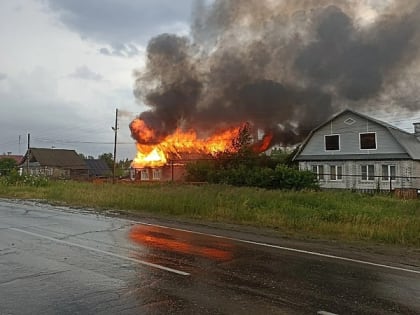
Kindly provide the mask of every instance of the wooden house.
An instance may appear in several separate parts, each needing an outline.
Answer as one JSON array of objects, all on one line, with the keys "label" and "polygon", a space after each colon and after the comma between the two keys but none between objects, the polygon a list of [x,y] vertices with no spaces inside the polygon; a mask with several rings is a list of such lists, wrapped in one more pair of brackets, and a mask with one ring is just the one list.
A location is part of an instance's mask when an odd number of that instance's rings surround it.
[{"label": "wooden house", "polygon": [[420,189],[420,123],[414,123],[414,133],[407,132],[389,124],[352,110],[346,109],[313,130],[302,144],[294,158],[299,164],[299,168],[303,170],[310,170],[316,173],[321,187],[339,189],[372,190]]},{"label": "wooden house", "polygon": [[41,175],[54,178],[64,178],[68,179],[70,178],[75,179],[86,178],[88,175],[88,168],[83,158],[78,155],[75,150],[39,148],[30,148],[26,153],[19,166],[22,174]]}]

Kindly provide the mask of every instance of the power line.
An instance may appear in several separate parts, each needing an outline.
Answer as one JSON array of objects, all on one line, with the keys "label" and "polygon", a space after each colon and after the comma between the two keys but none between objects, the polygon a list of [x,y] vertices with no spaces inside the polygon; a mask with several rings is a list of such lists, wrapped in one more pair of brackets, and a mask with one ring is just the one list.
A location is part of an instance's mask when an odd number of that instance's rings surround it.
[{"label": "power line", "polygon": [[[110,145],[115,143],[113,142],[95,141],[91,141],[71,140],[62,140],[46,138],[34,138],[32,139],[37,141],[44,142],[48,142],[64,144],[110,144]],[[117,142],[117,144],[126,145],[131,145],[135,144],[134,140],[133,142]]]}]

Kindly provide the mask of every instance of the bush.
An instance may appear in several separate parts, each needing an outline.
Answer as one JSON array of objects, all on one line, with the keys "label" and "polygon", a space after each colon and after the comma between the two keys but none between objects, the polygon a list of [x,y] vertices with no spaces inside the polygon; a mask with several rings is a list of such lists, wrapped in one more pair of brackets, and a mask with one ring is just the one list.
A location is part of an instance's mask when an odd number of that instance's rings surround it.
[{"label": "bush", "polygon": [[9,175],[12,171],[16,169],[17,165],[16,161],[14,159],[8,158],[1,158],[0,161],[0,175]]},{"label": "bush", "polygon": [[186,175],[186,180],[192,182],[205,182],[210,181],[211,176],[215,171],[215,166],[214,161],[206,160],[202,160],[191,163],[186,164],[187,177]]},{"label": "bush", "polygon": [[[208,160],[203,160],[187,164],[187,180],[192,181],[201,182],[205,181],[210,183],[221,184],[226,184],[234,186],[246,186],[263,188],[268,189],[287,189],[291,190],[316,189],[319,187],[316,177],[312,172],[306,171],[299,171],[291,161],[295,151],[291,154],[283,154],[282,158],[284,162],[279,164],[279,159],[273,159],[265,155],[261,155],[254,148],[251,143],[251,138],[249,132],[249,125],[246,123],[240,131],[238,137],[232,141],[232,147],[225,151],[219,152],[214,156]],[[288,163],[289,167],[284,164]]]},{"label": "bush", "polygon": [[274,169],[267,167],[251,166],[248,164],[231,165],[230,167],[217,167],[217,161],[201,161],[187,164],[187,180],[192,181],[206,181],[210,183],[222,184],[226,184],[234,186],[241,186],[256,187],[268,189],[287,189],[292,190],[313,189],[317,189],[319,186],[315,175],[309,171],[302,171],[282,165],[279,165]]},{"label": "bush", "polygon": [[4,176],[0,178],[0,184],[3,185],[7,186],[11,185],[18,186],[29,186],[42,187],[46,186],[50,183],[49,182],[48,178],[44,176],[24,175],[20,175],[16,170],[12,170],[7,176]]}]

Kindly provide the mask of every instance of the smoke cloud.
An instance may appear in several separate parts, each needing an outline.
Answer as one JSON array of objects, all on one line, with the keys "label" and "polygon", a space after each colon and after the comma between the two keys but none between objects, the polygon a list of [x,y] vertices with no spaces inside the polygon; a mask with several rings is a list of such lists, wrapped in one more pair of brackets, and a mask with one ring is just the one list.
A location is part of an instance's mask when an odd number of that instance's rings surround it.
[{"label": "smoke cloud", "polygon": [[420,30],[420,4],[416,1],[380,1],[360,0],[301,0],[297,1],[247,0],[216,0],[210,4],[203,0],[195,2],[190,36],[185,37],[169,34],[163,34],[151,39],[147,48],[147,60],[145,69],[135,72],[134,94],[138,100],[151,108],[138,116],[156,131],[154,143],[179,128],[187,129],[194,128],[204,137],[218,129],[249,121],[252,126],[274,135],[272,144],[295,144],[303,139],[310,130],[344,107],[390,110],[419,110],[420,102],[411,100],[406,90],[404,102],[379,102],[384,99],[393,100],[400,94],[399,89],[405,87],[417,92],[419,87],[418,76],[412,74],[420,68],[419,56]]}]

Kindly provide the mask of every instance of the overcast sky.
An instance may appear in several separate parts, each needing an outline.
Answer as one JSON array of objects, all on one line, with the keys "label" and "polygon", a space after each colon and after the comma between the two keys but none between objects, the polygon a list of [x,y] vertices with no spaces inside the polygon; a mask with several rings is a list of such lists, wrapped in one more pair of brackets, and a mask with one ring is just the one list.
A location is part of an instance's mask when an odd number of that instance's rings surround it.
[{"label": "overcast sky", "polygon": [[112,152],[114,135],[112,128],[115,118],[115,107],[121,110],[117,159],[133,158],[135,154],[134,140],[130,137],[128,123],[145,108],[135,101],[133,94],[133,70],[141,68],[144,64],[144,54],[149,38],[164,32],[188,35],[192,0],[173,1],[169,0],[0,0],[0,40],[1,46],[0,69],[0,153],[24,154],[27,146],[27,134],[31,133],[31,146],[75,149],[79,153],[95,156],[105,152]]},{"label": "overcast sky", "polygon": [[[145,49],[150,38],[164,32],[189,36],[193,0],[0,0],[0,153],[24,154],[27,146],[27,134],[31,133],[31,147],[38,147],[75,149],[79,153],[96,157],[100,154],[113,151],[114,133],[111,128],[114,124],[116,107],[120,109],[117,159],[134,158],[136,149],[128,127],[131,120],[147,108],[137,103],[133,95],[133,71],[145,66]],[[395,112],[394,119],[387,121],[409,131],[413,128],[407,117],[395,119],[399,114]],[[366,0],[367,3],[385,3],[389,0]],[[372,12],[364,8],[361,16],[369,17]],[[379,119],[388,120],[376,113],[367,113]],[[420,120],[418,116],[409,118]]]}]

